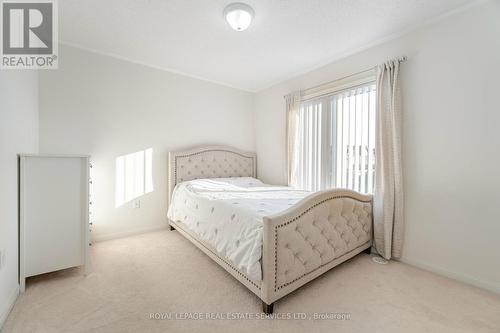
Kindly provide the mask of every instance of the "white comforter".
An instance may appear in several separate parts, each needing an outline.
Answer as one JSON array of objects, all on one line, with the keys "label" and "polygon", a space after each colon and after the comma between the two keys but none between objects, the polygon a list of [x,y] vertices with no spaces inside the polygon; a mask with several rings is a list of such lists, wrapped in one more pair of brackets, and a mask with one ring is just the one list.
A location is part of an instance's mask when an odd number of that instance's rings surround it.
[{"label": "white comforter", "polygon": [[261,280],[262,276],[260,260],[262,256],[263,228],[263,217],[285,210],[310,193],[305,191],[295,190],[289,187],[267,185],[254,178],[248,177],[222,178],[193,180],[181,183],[175,187],[168,213],[168,218],[184,225],[213,247],[223,256],[229,259],[232,263],[252,279]]}]

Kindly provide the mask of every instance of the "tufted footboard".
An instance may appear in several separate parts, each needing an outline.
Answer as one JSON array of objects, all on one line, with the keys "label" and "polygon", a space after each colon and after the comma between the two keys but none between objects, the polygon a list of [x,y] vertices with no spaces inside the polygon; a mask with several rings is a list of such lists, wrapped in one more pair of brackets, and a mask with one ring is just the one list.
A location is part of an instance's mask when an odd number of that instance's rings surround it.
[{"label": "tufted footboard", "polygon": [[316,193],[304,199],[286,211],[282,213],[264,218],[263,258],[262,256],[263,276],[261,298],[265,303],[270,304],[346,260],[371,247],[372,237],[372,198],[349,190],[334,189]]},{"label": "tufted footboard", "polygon": [[[335,266],[371,247],[372,237],[372,198],[352,191],[335,189],[315,193],[305,198],[284,212],[272,216],[264,217],[262,265],[263,276],[261,281],[252,280],[219,253],[210,245],[176,221],[170,221],[170,226],[177,230],[263,300],[265,313],[272,312],[273,302],[286,295]],[[256,177],[256,158],[255,154],[224,146],[206,146],[178,152],[169,152],[169,199],[176,185],[180,182],[200,178],[239,177]]]}]

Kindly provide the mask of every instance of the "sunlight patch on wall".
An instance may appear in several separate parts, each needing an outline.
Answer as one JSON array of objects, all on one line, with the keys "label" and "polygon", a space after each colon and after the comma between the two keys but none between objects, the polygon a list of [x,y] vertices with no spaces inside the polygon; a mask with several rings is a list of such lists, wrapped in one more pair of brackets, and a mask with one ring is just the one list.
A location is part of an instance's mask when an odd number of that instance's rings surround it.
[{"label": "sunlight patch on wall", "polygon": [[120,156],[116,158],[116,168],[115,173],[116,177],[115,186],[115,207],[117,208],[128,202],[145,194],[153,191],[152,170],[152,148],[125,155]]}]

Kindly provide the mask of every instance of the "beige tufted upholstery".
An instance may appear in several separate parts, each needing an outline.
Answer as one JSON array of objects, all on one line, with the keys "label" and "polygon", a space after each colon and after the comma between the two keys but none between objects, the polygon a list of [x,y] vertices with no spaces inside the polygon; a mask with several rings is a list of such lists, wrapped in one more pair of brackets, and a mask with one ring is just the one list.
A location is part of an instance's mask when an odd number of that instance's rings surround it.
[{"label": "beige tufted upholstery", "polygon": [[[181,224],[170,220],[170,224],[257,295],[266,303],[270,304],[324,273],[330,269],[370,247],[372,243],[372,197],[348,190],[340,189],[331,189],[312,194],[279,214],[263,217],[263,228],[262,281],[253,281],[233,266],[215,250],[206,244],[196,236],[184,230]],[[233,148],[212,146],[180,152],[169,153],[169,199],[175,186],[179,182],[199,178],[246,176],[256,177],[256,154],[243,152]]]},{"label": "beige tufted upholstery", "polygon": [[276,230],[277,250],[276,284],[275,288],[280,289],[317,268],[366,243],[371,239],[371,204],[360,202],[348,197],[340,197],[322,203],[302,215],[300,219],[294,220],[287,224],[278,226]]},{"label": "beige tufted upholstery", "polygon": [[196,179],[207,178],[244,177],[248,176],[252,177],[256,177],[256,158],[255,154],[241,151],[234,148],[221,146],[207,146],[209,147],[197,148],[180,152],[170,152],[169,157],[169,199],[176,184],[181,182]]},{"label": "beige tufted upholstery", "polygon": [[372,210],[371,197],[352,191],[340,189],[333,189],[316,193],[308,197],[286,211],[275,216],[269,216],[264,219],[264,239],[263,268],[265,284],[263,291],[263,297],[267,302],[271,302],[285,295],[321,274],[332,267],[365,249],[370,247],[372,238]]}]

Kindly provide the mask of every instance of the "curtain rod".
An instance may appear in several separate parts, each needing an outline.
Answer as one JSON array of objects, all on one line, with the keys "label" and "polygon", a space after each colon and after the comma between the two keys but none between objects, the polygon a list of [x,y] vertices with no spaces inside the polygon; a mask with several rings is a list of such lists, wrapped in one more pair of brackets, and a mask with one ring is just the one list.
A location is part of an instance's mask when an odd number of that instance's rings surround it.
[{"label": "curtain rod", "polygon": [[[358,75],[374,70],[377,67],[375,66],[372,67],[352,74],[324,83],[317,85],[303,90],[308,90],[313,89],[336,82],[342,80],[346,79],[350,77]],[[393,60],[397,60],[399,63],[407,61],[407,56],[403,56],[395,59]],[[288,94],[284,96],[285,98]]]}]

